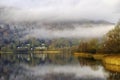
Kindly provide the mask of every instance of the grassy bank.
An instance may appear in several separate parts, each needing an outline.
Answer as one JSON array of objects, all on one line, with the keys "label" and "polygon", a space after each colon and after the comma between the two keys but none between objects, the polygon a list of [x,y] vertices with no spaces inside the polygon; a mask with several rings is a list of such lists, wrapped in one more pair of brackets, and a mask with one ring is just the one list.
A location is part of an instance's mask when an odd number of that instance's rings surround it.
[{"label": "grassy bank", "polygon": [[[109,59],[110,58],[111,59],[111,58],[115,58],[116,59],[119,60],[120,57],[120,55],[117,55],[117,54],[116,55],[115,54],[104,54],[104,53],[96,53],[96,54],[92,54],[92,53],[74,53],[74,55],[75,57],[82,57],[82,58],[92,58],[96,60],[103,60],[106,61],[106,59]],[[104,59],[105,59],[105,60]],[[113,60],[113,59],[112,59]],[[109,60],[108,60],[109,61]]]},{"label": "grassy bank", "polygon": [[98,53],[92,55],[95,60],[103,60],[104,58],[105,57],[110,55],[110,54]]},{"label": "grassy bank", "polygon": [[74,56],[77,57],[88,58],[92,58],[96,60],[101,60],[106,56],[109,54],[98,53],[94,54],[90,53],[74,53]]},{"label": "grassy bank", "polygon": [[89,58],[93,58],[92,54],[88,53],[74,53],[75,58],[76,57]]}]

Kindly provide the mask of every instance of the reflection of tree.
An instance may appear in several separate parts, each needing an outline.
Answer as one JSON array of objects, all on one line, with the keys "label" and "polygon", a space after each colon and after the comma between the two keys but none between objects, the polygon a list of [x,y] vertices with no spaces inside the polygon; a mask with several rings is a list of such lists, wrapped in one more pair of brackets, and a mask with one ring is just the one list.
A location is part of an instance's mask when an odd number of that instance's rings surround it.
[{"label": "reflection of tree", "polygon": [[68,55],[64,55],[64,53],[60,53],[62,54],[48,54],[48,55],[47,59],[51,62],[49,63],[56,64],[64,64],[75,63],[76,62],[73,57],[74,56]]},{"label": "reflection of tree", "polygon": [[119,80],[120,78],[120,66],[119,65],[109,64],[104,64],[105,70],[110,73],[109,74],[108,80]]},{"label": "reflection of tree", "polygon": [[109,76],[107,80],[119,80],[120,78],[120,73],[115,72],[111,72],[110,71]]},{"label": "reflection of tree", "polygon": [[79,60],[80,65],[84,67],[85,66],[89,66],[94,70],[98,70],[98,65],[100,65],[99,62],[94,60],[95,59],[91,59],[81,58],[80,57],[78,58]]}]

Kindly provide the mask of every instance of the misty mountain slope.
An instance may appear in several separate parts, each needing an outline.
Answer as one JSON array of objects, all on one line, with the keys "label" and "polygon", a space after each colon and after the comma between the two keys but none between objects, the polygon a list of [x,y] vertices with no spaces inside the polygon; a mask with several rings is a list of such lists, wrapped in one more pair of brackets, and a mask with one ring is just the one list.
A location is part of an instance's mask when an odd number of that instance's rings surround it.
[{"label": "misty mountain slope", "polygon": [[103,36],[104,35],[110,30],[114,27],[114,24],[111,23],[106,21],[97,21],[87,20],[83,20],[81,21],[72,21],[56,22],[43,22],[45,23],[37,22],[30,22],[14,23],[9,23],[10,28],[14,30],[14,29],[18,29],[17,30],[19,34],[19,37],[21,34],[23,39],[27,39],[31,37],[40,38],[62,38],[60,37],[69,38],[98,38]]},{"label": "misty mountain slope", "polygon": [[[49,37],[47,38],[54,37],[87,37],[91,36],[95,37],[97,36],[94,36],[97,27],[98,29],[99,27],[99,33],[103,33],[101,35],[105,34],[106,30],[110,30],[114,24],[111,23],[106,21],[100,20],[94,20],[84,19],[82,18],[78,20],[71,19],[65,20],[67,19],[60,20],[56,20],[56,18],[61,16],[57,15],[58,16],[49,16],[53,14],[49,13],[49,15],[43,14],[39,12],[39,9],[36,13],[36,10],[34,11],[27,9],[29,10],[18,8],[20,7],[15,7],[11,6],[11,7],[4,6],[0,6],[0,23],[9,24],[12,29],[15,27],[19,29],[23,30],[25,30],[21,32],[29,34],[29,36],[40,37]],[[90,34],[92,35],[88,35],[88,32],[92,33]],[[100,27],[101,27],[103,31],[101,31]],[[103,28],[107,28],[105,30],[105,32]],[[95,29],[94,31],[92,30]],[[54,18],[55,20],[53,20]]]},{"label": "misty mountain slope", "polygon": [[43,23],[43,27],[44,25],[46,29],[53,30],[62,30],[67,29],[68,30],[72,30],[78,27],[84,27],[82,28],[93,27],[103,26],[107,25],[105,26],[109,25],[113,25],[114,24],[106,21],[98,21],[86,20],[82,20],[80,21],[66,21],[62,22],[64,21],[60,22],[56,22],[48,23]]},{"label": "misty mountain slope", "polygon": [[112,23],[105,21],[100,20],[102,21],[85,20],[81,20],[79,21],[66,21],[52,22],[42,22],[38,21],[32,22],[27,21],[25,22],[21,22],[7,23],[10,25],[12,26],[10,27],[15,26],[13,27],[17,26],[15,27],[20,28],[32,29],[37,28],[42,28],[50,30],[58,30],[71,29],[75,29],[77,27],[84,27],[82,28],[86,27],[84,28],[91,27],[96,27],[103,26],[114,25],[114,23]]}]

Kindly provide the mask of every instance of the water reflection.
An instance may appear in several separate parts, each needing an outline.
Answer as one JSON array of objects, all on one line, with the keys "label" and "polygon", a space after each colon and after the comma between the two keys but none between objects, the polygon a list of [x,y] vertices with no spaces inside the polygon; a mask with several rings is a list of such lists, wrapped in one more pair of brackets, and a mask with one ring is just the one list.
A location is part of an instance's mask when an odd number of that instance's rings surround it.
[{"label": "water reflection", "polygon": [[103,67],[104,74],[106,75],[107,80],[119,80],[120,78],[120,66],[107,64],[102,64],[102,62],[94,60],[94,59],[80,58],[81,57],[78,58],[79,60],[80,65],[84,66],[82,67],[89,66],[94,70],[98,70],[100,66]]},{"label": "water reflection", "polygon": [[[31,54],[9,54],[1,55],[0,62],[1,63],[0,68],[0,80],[119,80],[120,76],[120,74],[115,71],[111,71],[113,70],[116,70],[120,67],[117,68],[113,67],[110,65],[106,67],[107,66],[103,66],[101,62],[93,59],[88,59],[77,57],[77,58],[75,57],[71,54],[35,54],[29,53]],[[108,69],[105,68],[109,67],[108,68]],[[112,70],[110,70],[111,68]]]},{"label": "water reflection", "polygon": [[104,67],[105,65],[106,70],[113,71],[111,72],[116,72],[120,73],[120,66],[118,65],[105,64]]},{"label": "water reflection", "polygon": [[96,69],[94,70],[98,69],[98,66],[102,66],[102,64],[100,62],[93,59],[81,58],[80,57],[78,58],[80,65],[84,67],[85,66],[89,66],[94,69]]},{"label": "water reflection", "polygon": [[120,78],[120,73],[114,72],[109,72],[109,75],[108,80],[119,80]]},{"label": "water reflection", "polygon": [[109,74],[108,80],[119,80],[120,78],[120,66],[107,64],[104,64],[104,66],[107,72],[108,70]]},{"label": "water reflection", "polygon": [[78,63],[76,62],[77,60],[76,58],[76,61],[72,55],[57,54],[32,54],[28,55],[24,54],[25,55],[21,54],[17,54],[19,55],[16,55],[16,59],[17,59],[19,63],[29,63],[31,65],[47,64],[61,64],[61,65],[65,64],[69,64]]}]

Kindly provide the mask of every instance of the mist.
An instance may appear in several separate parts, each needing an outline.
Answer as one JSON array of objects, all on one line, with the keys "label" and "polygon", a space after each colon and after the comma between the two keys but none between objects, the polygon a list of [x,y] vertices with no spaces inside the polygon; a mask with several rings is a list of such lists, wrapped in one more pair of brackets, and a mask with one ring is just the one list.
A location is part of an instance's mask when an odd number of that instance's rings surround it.
[{"label": "mist", "polygon": [[[27,24],[27,26],[30,22],[30,24],[35,23],[44,23],[49,24],[47,23],[72,22],[72,21],[74,22],[87,20],[96,21],[107,21],[113,23],[117,23],[118,19],[119,21],[120,12],[119,8],[120,2],[119,0],[80,0],[33,0],[35,1],[31,0],[0,0],[0,23],[15,24]],[[67,26],[67,29],[63,29],[61,30],[57,29],[54,30],[46,29],[46,25],[43,25],[38,28],[36,25],[33,25],[34,29],[32,29],[30,30],[31,25],[24,28],[28,28],[28,29],[26,32],[29,33],[23,37],[26,38],[32,37],[41,38],[57,38],[61,37],[74,38],[90,38],[101,37],[105,35],[109,30],[113,29],[114,25],[113,24],[101,25],[94,25],[93,23],[92,27],[86,27],[79,25],[74,26],[71,30],[70,25]],[[23,26],[17,26],[18,28]],[[55,27],[56,27],[60,25],[56,25]],[[62,28],[65,26],[61,26]],[[89,26],[89,24],[86,25]],[[47,26],[49,26],[48,24]]]},{"label": "mist", "polygon": [[95,25],[91,27],[76,26],[75,27],[74,29],[63,29],[61,30],[57,29],[59,30],[54,30],[43,28],[34,28],[33,30],[29,31],[29,35],[28,33],[24,38],[25,39],[27,39],[31,37],[40,38],[100,38],[106,35],[106,33],[110,30],[114,28],[114,25]]}]

